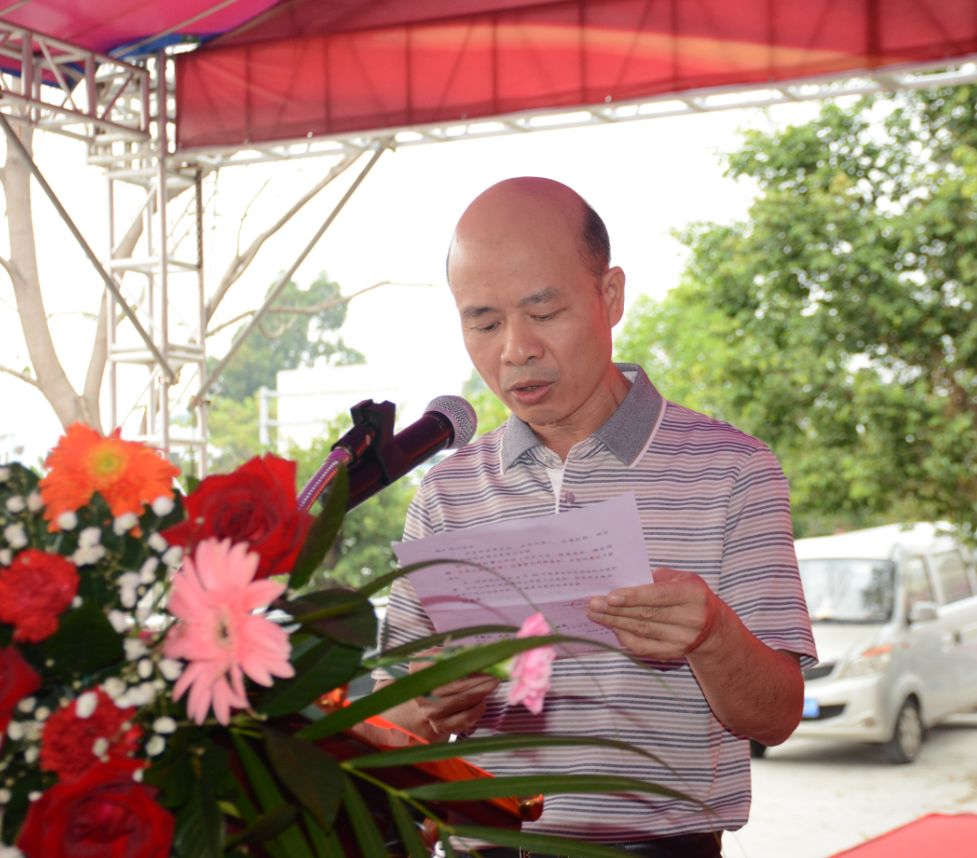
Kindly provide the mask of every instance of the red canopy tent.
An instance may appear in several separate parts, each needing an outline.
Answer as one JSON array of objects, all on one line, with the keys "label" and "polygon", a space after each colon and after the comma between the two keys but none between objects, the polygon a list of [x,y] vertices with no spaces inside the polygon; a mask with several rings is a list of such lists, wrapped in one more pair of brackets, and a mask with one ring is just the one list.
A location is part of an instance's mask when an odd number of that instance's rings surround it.
[{"label": "red canopy tent", "polygon": [[552,108],[607,104],[699,89],[777,81],[960,56],[977,51],[977,4],[972,0],[811,0],[805,3],[711,0],[452,0],[322,3],[317,0],[293,0],[277,4],[264,14],[178,60],[178,143],[184,147],[336,134],[365,129],[399,127]]},{"label": "red canopy tent", "polygon": [[260,141],[299,139],[557,108],[611,104],[720,87],[744,86],[932,62],[950,63],[977,52],[977,0],[739,0],[451,0],[129,0],[21,0],[0,13],[0,19],[100,52],[124,53],[182,37],[203,38],[200,48],[177,57],[177,141],[180,148],[243,145]]}]

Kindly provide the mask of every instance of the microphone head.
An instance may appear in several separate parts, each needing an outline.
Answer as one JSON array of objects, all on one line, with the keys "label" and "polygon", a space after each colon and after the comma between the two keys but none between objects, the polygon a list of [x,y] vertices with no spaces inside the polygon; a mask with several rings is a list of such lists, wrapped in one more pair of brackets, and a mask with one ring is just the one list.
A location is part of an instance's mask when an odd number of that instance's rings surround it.
[{"label": "microphone head", "polygon": [[477,428],[477,418],[473,407],[462,397],[455,395],[442,395],[430,401],[425,409],[425,413],[433,412],[441,416],[449,422],[453,431],[453,438],[447,449],[461,448],[471,441]]}]

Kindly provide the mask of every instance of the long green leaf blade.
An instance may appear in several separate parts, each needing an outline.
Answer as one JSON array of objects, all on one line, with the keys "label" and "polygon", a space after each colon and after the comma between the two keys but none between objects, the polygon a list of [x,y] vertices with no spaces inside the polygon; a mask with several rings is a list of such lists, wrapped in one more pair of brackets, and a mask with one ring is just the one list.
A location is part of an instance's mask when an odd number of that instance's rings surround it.
[{"label": "long green leaf blade", "polygon": [[477,754],[562,746],[594,746],[612,748],[648,758],[659,764],[665,765],[659,757],[649,752],[623,741],[593,737],[550,734],[501,734],[496,736],[470,738],[455,743],[439,742],[423,745],[418,745],[370,754],[348,760],[344,764],[347,768],[360,769],[381,768],[414,764]]},{"label": "long green leaf blade", "polygon": [[373,858],[380,858],[390,855],[380,836],[375,822],[364,800],[352,779],[343,775],[343,802],[348,819],[361,849],[361,854]]},{"label": "long green leaf blade", "polygon": [[528,797],[539,794],[599,793],[642,792],[690,801],[688,796],[663,786],[632,778],[609,775],[541,775],[532,775],[479,778],[465,781],[438,782],[407,788],[404,793],[420,800],[441,801],[455,801],[478,800],[501,797]]},{"label": "long green leaf blade", "polygon": [[619,858],[626,853],[613,847],[549,835],[535,834],[514,830],[499,829],[477,826],[452,826],[452,835],[486,841],[501,846],[531,849],[534,855],[564,856],[571,855],[575,858]]},{"label": "long green leaf blade", "polygon": [[[287,803],[269,771],[245,738],[232,730],[231,735],[233,743],[263,812],[269,812]],[[314,858],[298,827],[292,826],[272,841],[282,849],[289,858]]]},{"label": "long green leaf blade", "polygon": [[289,580],[289,590],[296,590],[305,585],[332,545],[342,525],[346,510],[348,498],[348,475],[345,467],[340,467],[330,485],[328,494],[323,504],[323,508],[310,527],[306,540],[294,564]]},{"label": "long green leaf blade", "polygon": [[548,644],[567,640],[565,636],[553,635],[508,640],[477,646],[397,680],[312,724],[300,731],[299,736],[311,740],[325,737],[349,728],[367,718],[385,711],[399,704],[430,692],[455,679],[473,674],[524,651]]},{"label": "long green leaf blade", "polygon": [[401,838],[402,845],[406,848],[408,858],[429,858],[430,852],[425,845],[418,829],[407,808],[403,802],[391,793],[388,798],[394,820]]}]

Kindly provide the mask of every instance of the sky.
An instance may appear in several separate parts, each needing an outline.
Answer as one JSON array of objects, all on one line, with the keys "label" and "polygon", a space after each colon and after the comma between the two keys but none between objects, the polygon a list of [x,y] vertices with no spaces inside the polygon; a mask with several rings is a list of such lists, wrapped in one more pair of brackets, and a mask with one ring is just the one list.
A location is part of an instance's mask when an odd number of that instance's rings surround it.
[{"label": "sky", "polygon": [[[341,336],[365,354],[368,361],[399,395],[399,422],[414,420],[437,394],[458,393],[471,370],[444,275],[444,256],[453,225],[470,200],[490,184],[510,176],[538,175],[564,182],[579,191],[604,218],[611,237],[613,263],[622,266],[628,278],[626,312],[642,293],[659,298],[678,282],[686,255],[674,232],[696,221],[728,222],[745,217],[754,188],[725,176],[722,155],[736,148],[743,128],[771,129],[806,120],[818,109],[813,102],[759,109],[744,109],[405,147],[384,154],[294,276],[299,285],[308,284],[323,270],[349,294],[386,279],[395,283],[352,300]],[[205,272],[209,288],[218,281],[232,255],[239,233],[244,240],[266,226],[331,165],[324,159],[303,159],[273,165],[226,168],[206,183]],[[35,222],[44,295],[60,355],[76,384],[83,379],[102,283],[40,191],[35,187]],[[86,165],[83,145],[45,134],[35,142],[35,159],[97,253],[107,249],[108,197],[102,171]],[[290,265],[355,176],[356,164],[267,245],[222,306],[215,324],[259,305],[268,286]],[[22,382],[0,373],[0,392],[7,416],[0,424],[0,457],[15,447],[24,447],[23,456],[40,455],[56,441],[61,428],[43,397]],[[0,364],[20,370],[28,363],[11,290],[4,278],[0,280]],[[229,345],[231,328],[208,345],[209,354],[220,357]],[[175,317],[194,300],[191,282],[176,304]],[[117,206],[135,205],[134,196],[121,195]],[[321,385],[329,388],[329,369],[322,369]],[[176,235],[186,231],[175,221]]]}]

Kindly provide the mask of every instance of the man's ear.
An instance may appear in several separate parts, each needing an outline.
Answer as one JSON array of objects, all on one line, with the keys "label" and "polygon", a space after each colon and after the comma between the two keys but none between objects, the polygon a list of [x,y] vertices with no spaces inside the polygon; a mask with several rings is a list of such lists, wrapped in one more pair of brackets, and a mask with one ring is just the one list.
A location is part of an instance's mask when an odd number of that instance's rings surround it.
[{"label": "man's ear", "polygon": [[625,277],[624,271],[618,265],[608,269],[601,279],[601,297],[607,310],[609,322],[612,327],[620,321],[623,315],[624,309]]}]

